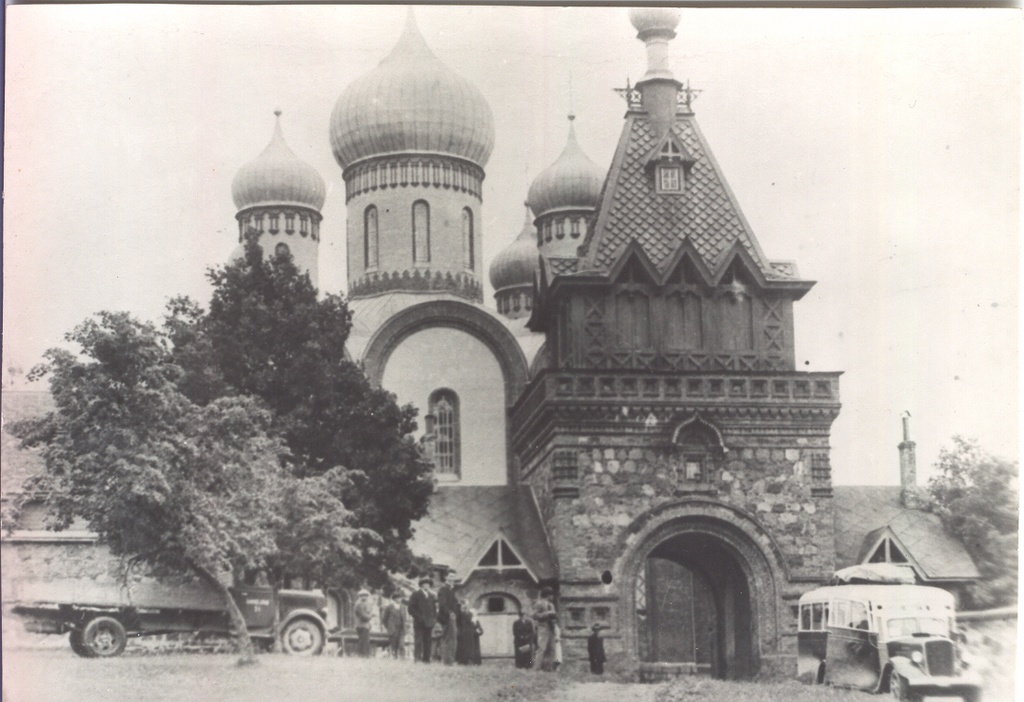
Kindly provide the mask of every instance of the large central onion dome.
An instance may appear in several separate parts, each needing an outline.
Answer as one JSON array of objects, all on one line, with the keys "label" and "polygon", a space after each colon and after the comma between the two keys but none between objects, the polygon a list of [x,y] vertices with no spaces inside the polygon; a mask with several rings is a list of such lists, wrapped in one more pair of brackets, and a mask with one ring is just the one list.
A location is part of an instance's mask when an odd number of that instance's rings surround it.
[{"label": "large central onion dome", "polygon": [[334,156],[343,169],[363,159],[389,153],[422,152],[446,154],[464,158],[482,167],[486,164],[494,145],[493,117],[489,106],[478,89],[444,65],[431,51],[418,29],[410,10],[403,34],[390,54],[373,70],[349,86],[338,99],[331,117],[330,135]]},{"label": "large central onion dome", "polygon": [[570,126],[567,144],[556,161],[536,177],[529,190],[528,199],[531,208],[536,216],[559,210],[594,209],[598,204],[604,177],[604,173],[582,150],[577,141],[573,125],[574,115],[569,115]]},{"label": "large central onion dome", "polygon": [[324,204],[326,192],[324,180],[312,166],[298,158],[285,142],[282,134],[280,120],[281,113],[279,109],[275,114],[277,118],[270,143],[258,157],[240,168],[232,181],[232,194],[234,202],[239,211],[257,206],[272,205],[299,205],[319,211]]}]

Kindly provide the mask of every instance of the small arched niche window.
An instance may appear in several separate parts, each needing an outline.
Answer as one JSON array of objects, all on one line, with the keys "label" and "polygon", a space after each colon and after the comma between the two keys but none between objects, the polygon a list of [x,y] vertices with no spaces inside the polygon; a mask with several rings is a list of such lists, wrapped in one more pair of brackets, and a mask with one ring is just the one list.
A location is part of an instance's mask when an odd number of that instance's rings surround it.
[{"label": "small arched niche window", "polygon": [[430,413],[434,416],[436,441],[435,446],[435,471],[439,478],[457,479],[461,476],[460,451],[459,400],[456,393],[449,389],[439,389],[432,393],[429,400]]},{"label": "small arched niche window", "polygon": [[414,203],[412,207],[413,253],[414,263],[423,264],[430,262],[430,219],[429,206],[426,201],[420,200]]},{"label": "small arched niche window", "polygon": [[711,480],[716,462],[723,458],[725,450],[720,433],[714,426],[706,422],[696,414],[677,427],[674,433],[673,440],[679,459],[677,478],[678,482],[693,484],[706,483]]},{"label": "small arched niche window", "polygon": [[471,271],[474,270],[474,260],[475,256],[474,245],[474,230],[473,213],[468,207],[463,209],[462,214],[462,228],[464,263],[464,268]]},{"label": "small arched niche window", "polygon": [[290,257],[291,253],[288,244],[282,242],[275,245],[275,255],[279,257]]},{"label": "small arched niche window", "polygon": [[376,207],[371,205],[367,207],[364,213],[364,268],[369,269],[374,269],[378,267],[379,261],[379,233],[378,212]]}]

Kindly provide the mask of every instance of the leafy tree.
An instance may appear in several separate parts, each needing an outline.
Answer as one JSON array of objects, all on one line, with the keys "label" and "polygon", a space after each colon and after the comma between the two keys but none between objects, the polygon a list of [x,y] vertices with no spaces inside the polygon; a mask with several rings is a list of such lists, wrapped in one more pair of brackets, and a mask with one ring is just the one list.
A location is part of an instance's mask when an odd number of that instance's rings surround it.
[{"label": "leafy tree", "polygon": [[929,483],[935,512],[940,516],[947,530],[961,540],[971,554],[983,579],[966,592],[970,609],[1015,604],[1017,593],[1018,496],[1018,464],[989,454],[979,447],[976,441],[957,436],[953,438],[953,448],[941,450],[936,466],[938,473]]},{"label": "leafy tree", "polygon": [[[411,523],[425,515],[433,485],[430,463],[425,461],[409,435],[416,429],[414,407],[397,405],[393,394],[372,386],[360,368],[345,356],[345,345],[351,326],[351,315],[343,299],[335,294],[319,297],[308,276],[299,272],[289,254],[279,254],[265,260],[255,232],[247,235],[243,258],[208,273],[214,289],[208,313],[187,298],[172,301],[166,323],[176,360],[187,371],[179,387],[199,405],[232,394],[258,397],[272,410],[273,426],[289,447],[293,472],[301,478],[326,477],[325,483],[303,486],[308,499],[327,490],[341,497],[351,516],[359,552],[336,551],[328,563],[322,553],[301,548],[291,550],[286,572],[332,576],[326,581],[354,586],[364,582],[384,586],[388,572],[408,570],[414,561],[406,544],[412,534]],[[294,515],[298,531],[310,526]]]},{"label": "leafy tree", "polygon": [[[226,396],[198,405],[179,389],[184,373],[171,356],[165,336],[151,325],[137,321],[125,313],[100,313],[65,336],[82,348],[80,357],[60,348],[47,351],[45,363],[33,371],[35,378],[48,374],[56,409],[40,419],[26,422],[15,428],[26,446],[40,446],[46,469],[36,485],[49,495],[53,527],[62,528],[81,517],[115,555],[124,555],[161,567],[191,571],[221,594],[245,662],[253,661],[253,650],[243,618],[221,575],[238,575],[273,564],[292,521],[285,509],[288,499],[313,490],[314,484],[302,484],[283,467],[284,443],[272,433],[272,414],[246,395]],[[330,519],[331,531],[315,535],[321,548],[347,549],[355,532],[347,528],[348,513],[338,500],[322,494],[316,504],[303,509],[303,520]]]}]

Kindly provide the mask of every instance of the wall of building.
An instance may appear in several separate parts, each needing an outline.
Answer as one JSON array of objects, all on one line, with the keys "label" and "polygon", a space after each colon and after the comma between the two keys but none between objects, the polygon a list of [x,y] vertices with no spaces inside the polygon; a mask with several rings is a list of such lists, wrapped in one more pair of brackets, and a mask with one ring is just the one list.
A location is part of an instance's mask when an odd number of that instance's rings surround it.
[{"label": "wall of building", "polygon": [[461,330],[445,327],[432,327],[414,333],[402,340],[387,360],[381,380],[382,387],[395,393],[400,404],[410,403],[420,409],[419,428],[422,433],[430,394],[442,387],[452,390],[459,396],[461,483],[471,485],[498,485],[507,483],[506,416],[504,391],[505,383],[500,365],[491,350],[477,338]]}]

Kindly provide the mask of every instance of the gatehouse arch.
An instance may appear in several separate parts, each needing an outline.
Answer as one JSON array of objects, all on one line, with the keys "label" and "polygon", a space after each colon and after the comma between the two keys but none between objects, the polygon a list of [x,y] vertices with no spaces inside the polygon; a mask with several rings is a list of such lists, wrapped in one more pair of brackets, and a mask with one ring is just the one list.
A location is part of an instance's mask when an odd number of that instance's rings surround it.
[{"label": "gatehouse arch", "polygon": [[787,574],[778,546],[753,517],[742,510],[710,500],[692,500],[667,505],[640,516],[626,532],[627,551],[618,570],[624,590],[623,642],[639,663],[641,674],[647,677],[694,673],[726,679],[752,678],[760,669],[762,657],[779,653],[780,617],[778,591]]}]

